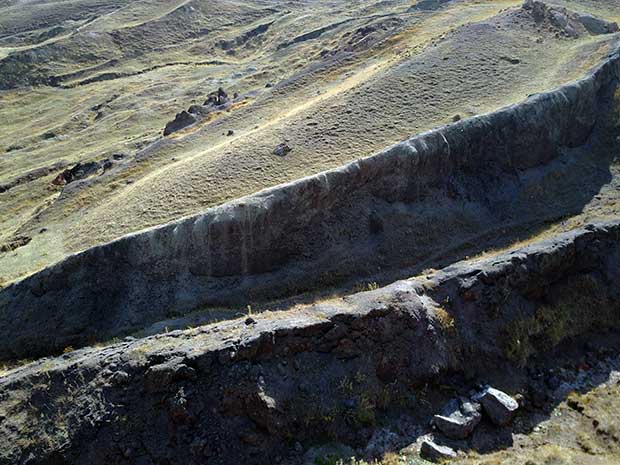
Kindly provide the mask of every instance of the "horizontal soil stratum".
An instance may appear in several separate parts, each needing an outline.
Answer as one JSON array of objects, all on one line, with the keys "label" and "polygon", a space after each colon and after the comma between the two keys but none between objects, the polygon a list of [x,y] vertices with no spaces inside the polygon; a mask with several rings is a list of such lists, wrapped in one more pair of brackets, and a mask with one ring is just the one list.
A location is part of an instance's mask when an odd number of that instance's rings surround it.
[{"label": "horizontal soil stratum", "polygon": [[620,95],[620,0],[66,0],[0,0],[0,465],[421,465],[446,459],[462,464],[556,465],[620,463]]}]

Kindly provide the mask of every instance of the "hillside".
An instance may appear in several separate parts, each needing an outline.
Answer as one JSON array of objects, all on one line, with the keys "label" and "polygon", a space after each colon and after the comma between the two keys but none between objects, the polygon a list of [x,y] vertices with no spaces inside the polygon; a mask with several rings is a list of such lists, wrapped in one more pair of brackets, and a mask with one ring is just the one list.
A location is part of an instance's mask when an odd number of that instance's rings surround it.
[{"label": "hillside", "polygon": [[0,0],[0,317],[0,465],[171,465],[175,464],[418,465],[434,462],[523,465],[620,464],[620,421],[616,415],[620,358],[620,0]]}]

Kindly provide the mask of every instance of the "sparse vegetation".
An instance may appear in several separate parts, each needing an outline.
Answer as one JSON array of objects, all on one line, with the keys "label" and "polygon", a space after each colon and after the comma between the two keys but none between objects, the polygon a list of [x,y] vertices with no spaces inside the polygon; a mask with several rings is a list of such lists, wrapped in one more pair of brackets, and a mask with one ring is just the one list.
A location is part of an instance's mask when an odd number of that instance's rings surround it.
[{"label": "sparse vegetation", "polygon": [[516,319],[509,333],[505,348],[507,356],[524,366],[530,356],[540,350],[550,350],[557,346],[560,342],[572,336],[596,329],[601,330],[618,327],[617,314],[618,308],[617,303],[606,299],[605,294],[601,289],[596,277],[592,275],[583,275],[572,280],[565,286],[565,290],[557,301],[550,305],[541,305],[534,311],[532,316],[523,315]]}]

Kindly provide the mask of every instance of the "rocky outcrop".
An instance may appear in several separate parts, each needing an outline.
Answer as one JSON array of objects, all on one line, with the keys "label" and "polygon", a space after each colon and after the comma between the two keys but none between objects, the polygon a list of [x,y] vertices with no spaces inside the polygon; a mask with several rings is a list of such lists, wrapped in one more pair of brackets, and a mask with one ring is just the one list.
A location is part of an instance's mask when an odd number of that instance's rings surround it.
[{"label": "rocky outcrop", "polygon": [[[489,374],[489,367],[502,372],[519,364],[527,345],[527,356],[553,350],[563,339],[595,329],[617,327],[620,314],[620,221],[593,225],[498,256],[458,263],[430,276],[401,281],[373,291],[359,293],[334,302],[311,305],[278,315],[263,315],[91,349],[79,350],[24,366],[0,378],[0,464],[110,465],[136,463],[147,465],[166,463],[255,464],[274,463],[286,453],[290,438],[305,443],[326,438],[352,444],[363,439],[364,430],[394,405],[402,409],[408,398],[418,403],[416,390],[446,374],[463,374],[472,379]],[[486,415],[513,416],[513,401],[487,389],[482,396],[492,395],[495,400],[483,400]],[[471,408],[461,404],[458,411],[470,415]]]},{"label": "rocky outcrop", "polygon": [[72,167],[61,172],[51,183],[55,185],[65,185],[80,180],[85,179],[99,172],[111,163],[108,159],[105,159],[100,162],[96,161],[84,162],[79,162]]},{"label": "rocky outcrop", "polygon": [[15,187],[25,183],[34,181],[57,171],[62,170],[67,167],[68,163],[65,161],[60,161],[51,165],[31,170],[6,183],[0,184],[0,194],[6,192]]},{"label": "rocky outcrop", "polygon": [[197,118],[194,114],[187,111],[182,111],[175,116],[175,119],[167,124],[164,129],[163,135],[166,136],[178,131],[195,123],[199,120]]},{"label": "rocky outcrop", "polygon": [[[257,193],[206,211],[202,214],[139,233],[81,252],[0,291],[0,360],[44,354],[126,334],[162,319],[181,315],[204,305],[244,305],[259,300],[302,292],[350,277],[364,277],[381,270],[406,269],[466,243],[479,242],[486,235],[500,236],[499,230],[541,223],[578,212],[608,179],[608,157],[619,130],[610,117],[620,71],[620,57],[614,54],[582,80],[493,113],[464,120],[408,139],[378,154],[323,173]],[[596,170],[581,169],[583,161],[598,166]],[[606,147],[598,154],[597,145]]]},{"label": "rocky outcrop", "polygon": [[599,18],[586,14],[582,14],[570,11],[565,8],[550,6],[544,2],[537,0],[526,0],[523,6],[524,11],[530,11],[537,23],[546,23],[555,29],[560,33],[569,37],[579,37],[585,34],[591,34],[596,35],[614,33],[619,31],[618,24],[614,22],[609,22]]},{"label": "rocky outcrop", "polygon": [[[215,111],[221,111],[231,107],[232,102],[225,90],[221,86],[218,90],[210,93],[202,105],[192,104],[187,111],[183,111],[177,114],[174,120],[170,122],[165,126],[163,135],[166,136],[192,125],[211,113]],[[234,98],[238,97],[236,93]]]}]

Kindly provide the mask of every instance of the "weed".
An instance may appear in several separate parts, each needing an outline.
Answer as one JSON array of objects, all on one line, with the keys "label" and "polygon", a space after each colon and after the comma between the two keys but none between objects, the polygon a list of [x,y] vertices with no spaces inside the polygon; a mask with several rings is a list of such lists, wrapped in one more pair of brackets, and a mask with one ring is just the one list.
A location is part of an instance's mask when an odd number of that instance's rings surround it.
[{"label": "weed", "polygon": [[366,395],[362,395],[359,400],[356,411],[355,416],[356,421],[361,425],[367,426],[371,426],[375,424],[376,420],[376,415],[374,402]]},{"label": "weed", "polygon": [[338,388],[341,392],[345,393],[349,393],[353,392],[354,388],[354,385],[352,380],[347,377],[344,377],[339,383]]},{"label": "weed", "polygon": [[456,326],[455,321],[451,314],[442,307],[436,307],[434,310],[435,316],[437,321],[443,330],[449,333],[456,333]]}]

